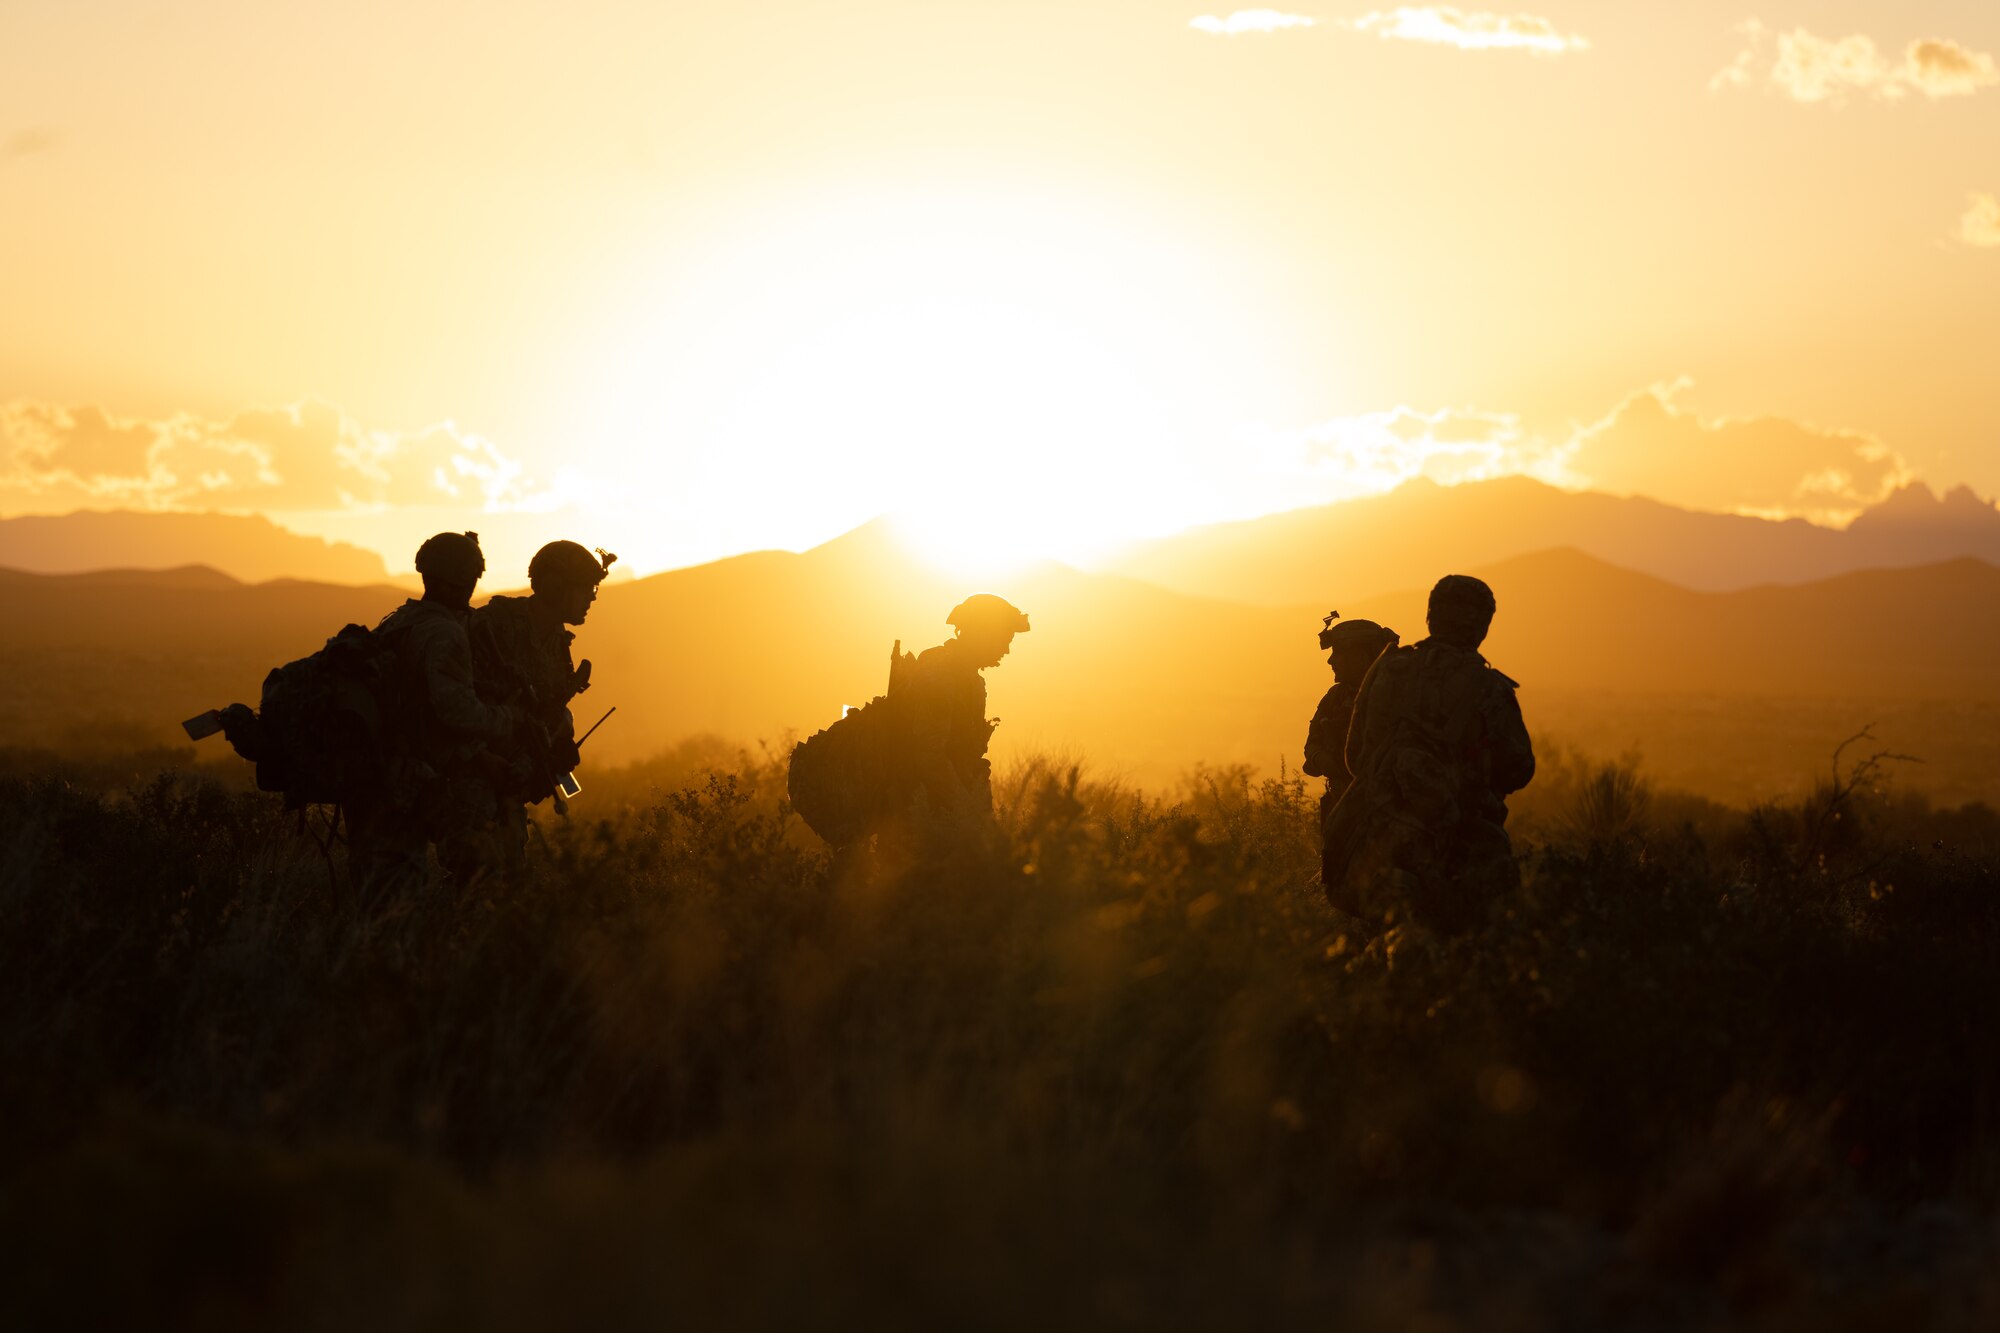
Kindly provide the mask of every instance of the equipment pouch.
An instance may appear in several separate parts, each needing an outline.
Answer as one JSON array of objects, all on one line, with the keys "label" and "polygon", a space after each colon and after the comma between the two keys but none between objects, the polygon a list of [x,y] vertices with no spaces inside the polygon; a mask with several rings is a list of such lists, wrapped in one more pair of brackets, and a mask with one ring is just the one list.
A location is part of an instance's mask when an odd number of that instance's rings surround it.
[{"label": "equipment pouch", "polygon": [[1397,815],[1433,830],[1439,830],[1453,826],[1459,817],[1458,787],[1451,766],[1427,750],[1403,745],[1386,756],[1385,774],[1398,799]]}]

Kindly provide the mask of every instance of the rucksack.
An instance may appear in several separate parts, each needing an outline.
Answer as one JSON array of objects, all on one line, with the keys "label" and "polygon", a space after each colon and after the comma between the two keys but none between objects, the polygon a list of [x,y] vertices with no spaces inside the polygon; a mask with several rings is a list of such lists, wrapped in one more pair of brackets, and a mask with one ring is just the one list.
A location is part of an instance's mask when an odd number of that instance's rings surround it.
[{"label": "rucksack", "polygon": [[909,794],[908,761],[909,682],[915,669],[916,656],[902,653],[899,640],[891,651],[888,692],[857,708],[849,708],[838,720],[796,745],[788,765],[788,791],[792,807],[815,833],[836,848],[857,841],[890,815]]},{"label": "rucksack", "polygon": [[[1336,896],[1336,889],[1364,842],[1372,837],[1422,844],[1449,835],[1462,818],[1469,765],[1477,760],[1466,744],[1477,723],[1478,696],[1468,691],[1451,700],[1442,718],[1417,713],[1416,684],[1410,683],[1383,743],[1376,748],[1323,822],[1322,876],[1336,905],[1349,912],[1357,910]],[[1388,649],[1375,664],[1378,671],[1394,657],[1407,661],[1421,649],[1414,646]]]},{"label": "rucksack", "polygon": [[343,803],[362,791],[382,791],[403,728],[396,725],[399,716],[397,636],[349,623],[314,653],[270,670],[262,686],[254,760],[259,790],[282,793],[288,810],[319,803]]}]

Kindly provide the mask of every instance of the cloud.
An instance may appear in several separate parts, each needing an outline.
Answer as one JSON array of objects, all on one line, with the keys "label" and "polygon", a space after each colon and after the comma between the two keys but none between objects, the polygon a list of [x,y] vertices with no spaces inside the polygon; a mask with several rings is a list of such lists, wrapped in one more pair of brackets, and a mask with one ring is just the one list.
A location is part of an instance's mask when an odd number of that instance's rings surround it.
[{"label": "cloud", "polygon": [[2000,247],[2000,199],[1990,194],[1974,192],[1968,196],[1968,208],[1960,220],[1958,238],[1968,245],[1983,248]]},{"label": "cloud", "polygon": [[1765,77],[1771,86],[1800,103],[1838,103],[1853,95],[1893,101],[1917,93],[1931,100],[1972,94],[1986,87],[2000,85],[2000,66],[1990,54],[1974,51],[1948,39],[1930,38],[1911,41],[1897,60],[1885,55],[1870,36],[1856,34],[1838,39],[1823,38],[1801,28],[1777,34],[1754,21],[1741,26],[1749,45],[1709,81],[1711,90],[1748,87],[1758,81],[1758,70],[1769,62]]},{"label": "cloud", "polygon": [[1233,36],[1246,33],[1269,33],[1292,28],[1309,28],[1317,25],[1318,21],[1311,17],[1268,9],[1251,9],[1232,12],[1225,17],[1203,15],[1190,20],[1189,27],[1214,35]]},{"label": "cloud", "polygon": [[1949,40],[1927,39],[1911,43],[1905,55],[1904,77],[1910,85],[1930,98],[1970,95],[1981,88],[2000,84],[2000,70],[1992,55],[1971,51]]},{"label": "cloud", "polygon": [[[1325,21],[1331,26],[1376,34],[1381,38],[1449,45],[1464,49],[1521,49],[1549,55],[1588,48],[1588,40],[1578,34],[1564,34],[1549,21],[1536,16],[1465,12],[1449,6],[1407,6],[1388,11],[1371,12],[1358,18]],[[1190,20],[1189,27],[1214,35],[1233,36],[1248,33],[1267,33],[1318,26],[1324,21],[1310,16],[1264,8],[1235,11],[1224,17],[1206,14]]]},{"label": "cloud", "polygon": [[98,407],[86,406],[72,411],[33,404],[23,406],[24,423],[33,425],[44,444],[35,457],[41,469],[51,472],[101,477],[114,482],[136,482],[148,475],[155,432],[147,423],[115,421]]},{"label": "cloud", "polygon": [[166,420],[120,419],[90,404],[79,408],[23,400],[0,406],[0,507],[44,506],[49,503],[107,504],[151,510],[252,508],[280,512],[422,505],[496,509],[532,503],[534,496],[521,466],[484,438],[447,423],[411,434],[367,429],[329,405],[311,400],[289,407],[247,411],[220,423],[183,414]]},{"label": "cloud", "polygon": [[1564,449],[1564,464],[1575,482],[1611,492],[1640,494],[1683,507],[1842,522],[1914,478],[1906,461],[1871,436],[1851,431],[1829,431],[1784,418],[1705,419],[1676,407],[1672,400],[1681,385],[1655,387],[1629,396],[1603,419],[1579,430]]},{"label": "cloud", "polygon": [[1468,13],[1449,6],[1401,7],[1385,12],[1376,12],[1342,23],[1358,31],[1375,33],[1382,38],[1450,45],[1466,50],[1516,49],[1551,55],[1589,48],[1589,41],[1579,34],[1565,34],[1546,18],[1528,15],[1502,15],[1479,12]]},{"label": "cloud", "polygon": [[1301,428],[1269,432],[1236,442],[1231,476],[1213,478],[1212,493],[1239,512],[1250,513],[1383,492],[1421,476],[1446,485],[1521,473],[1559,481],[1560,451],[1526,434],[1517,415],[1468,409],[1421,410],[1400,406],[1387,410],[1331,419]]},{"label": "cloud", "polygon": [[1874,437],[1853,431],[1827,430],[1786,418],[1704,418],[1674,404],[1683,382],[1631,393],[1599,421],[1546,437],[1531,431],[1512,413],[1467,409],[1424,412],[1407,406],[1338,418],[1295,430],[1271,432],[1236,441],[1231,476],[1211,478],[1210,495],[1220,506],[1245,514],[1381,493],[1421,476],[1445,485],[1519,475],[1560,486],[1641,495],[1690,509],[1841,524],[1915,478],[1905,460]]}]

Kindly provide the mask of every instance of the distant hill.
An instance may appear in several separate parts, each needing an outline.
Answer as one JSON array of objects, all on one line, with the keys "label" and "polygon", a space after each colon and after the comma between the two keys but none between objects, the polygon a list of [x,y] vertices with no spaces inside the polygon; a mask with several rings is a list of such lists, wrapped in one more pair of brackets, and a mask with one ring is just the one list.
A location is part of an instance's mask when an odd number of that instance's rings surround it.
[{"label": "distant hill", "polygon": [[2000,564],[2000,511],[1962,486],[1940,498],[1920,483],[1905,488],[1842,531],[1795,520],[1780,521],[1686,510],[1644,498],[1562,490],[1528,478],[1509,477],[1446,487],[1421,478],[1383,495],[1200,528],[1139,546],[1110,564],[1111,570],[1189,593],[1272,606],[1321,602],[1343,610],[1356,598],[1428,584],[1446,572],[1463,572],[1532,552],[1563,546],[1698,591],[1727,591],[1768,583],[1799,584],[1859,569],[1906,567],[1966,556]]},{"label": "distant hill", "polygon": [[[1968,739],[2000,719],[2000,677],[1987,668],[2000,644],[2000,570],[1976,560],[1720,594],[1692,591],[1571,551],[1546,551],[1478,569],[1498,588],[1503,610],[1488,648],[1493,661],[1524,682],[1523,698],[1538,731],[1586,733],[1615,751],[1635,743],[1677,778],[1746,799],[1822,767],[1830,747],[1863,724],[1918,710],[1924,729],[1887,737],[1934,760],[1919,776],[1935,789],[2000,796],[2000,778]],[[763,552],[609,588],[578,639],[602,682],[577,710],[591,716],[618,702],[621,711],[603,733],[606,758],[643,754],[702,730],[745,739],[813,730],[883,689],[891,641],[916,650],[946,638],[945,611],[969,590],[910,563],[880,523],[803,554]],[[989,679],[998,753],[1057,748],[1153,783],[1196,763],[1291,763],[1327,671],[1313,641],[1322,607],[1256,608],[1174,593],[1139,581],[1045,565],[999,586],[1028,611],[1035,627]],[[1420,638],[1425,590],[1412,588],[1345,606]]]},{"label": "distant hill", "polygon": [[[1525,555],[1474,571],[1495,588],[1500,610],[1485,651],[1494,664],[1539,688],[1928,700],[2000,700],[2000,674],[1991,667],[2000,648],[2000,567],[1970,558],[1907,569],[1860,571],[1796,586],[1772,585],[1723,593],[1701,593],[1615,567],[1572,549]],[[1345,610],[1389,623],[1413,638],[1422,636],[1427,590],[1412,589],[1387,597],[1361,600]]]},{"label": "distant hill", "polygon": [[[619,701],[615,749],[645,752],[692,732],[711,731],[734,737],[771,737],[788,728],[809,733],[884,690],[892,642],[920,651],[951,636],[944,617],[974,587],[940,578],[906,556],[880,520],[805,554],[765,552],[649,577],[605,592],[578,644],[597,664],[603,699],[594,691],[582,713]],[[1028,611],[1034,627],[990,678],[992,712],[1005,720],[999,734],[1010,746],[1088,748],[1097,762],[1159,768],[1202,760],[1271,763],[1277,752],[1268,729],[1251,725],[1273,697],[1314,691],[1322,667],[1310,651],[1301,655],[1298,617],[1180,594],[1139,582],[1046,563],[996,588]]]},{"label": "distant hill", "polygon": [[105,569],[166,569],[202,564],[249,584],[283,578],[356,585],[388,583],[390,576],[380,555],[364,548],[294,533],[264,517],[205,513],[160,513],[125,511],[81,511],[59,516],[28,516],[0,519],[0,567],[43,573],[71,573]]},{"label": "distant hill", "polygon": [[359,587],[281,580],[248,586],[213,569],[199,566],[165,571],[108,571],[58,576],[0,569],[0,618],[9,628],[0,642],[0,738],[11,744],[65,745],[90,734],[127,742],[185,742],[177,724],[183,718],[233,700],[256,701],[263,676],[270,667],[312,651],[346,622],[372,623],[405,598],[402,590],[382,585]]},{"label": "distant hill", "polygon": [[243,581],[205,565],[188,565],[176,568],[156,569],[106,569],[54,575],[46,575],[15,569],[0,568],[0,581],[19,588],[41,587],[72,590],[117,588],[178,591],[232,589],[244,586]]},{"label": "distant hill", "polygon": [[[1635,745],[1675,780],[1741,800],[1768,793],[1823,767],[1832,745],[1867,722],[1901,719],[1882,739],[1930,759],[1914,780],[1958,799],[2000,800],[2000,775],[1989,762],[2000,724],[2000,568],[1972,559],[1725,593],[1691,591],[1572,550],[1556,549],[1473,569],[1497,588],[1501,610],[1487,653],[1522,684],[1522,703],[1537,734],[1586,738],[1599,751]],[[620,712],[590,745],[591,766],[640,758],[696,733],[750,741],[812,731],[884,689],[891,642],[916,651],[947,638],[946,611],[974,588],[927,573],[876,523],[807,553],[762,552],[606,587],[577,643],[599,682],[575,709],[585,723],[615,703]],[[1314,642],[1322,607],[1260,608],[1189,596],[1134,580],[1045,564],[997,587],[1029,612],[1035,627],[988,678],[998,757],[1050,749],[1150,784],[1200,763],[1295,764],[1307,717],[1331,677]],[[253,700],[266,669],[312,649],[347,620],[372,622],[401,600],[399,589],[218,582],[212,571],[74,576],[0,575],[0,617],[13,630],[0,654],[0,734],[45,742],[109,723],[165,741],[181,718],[231,699]],[[1423,633],[1421,587],[1343,605],[1418,639]]]}]

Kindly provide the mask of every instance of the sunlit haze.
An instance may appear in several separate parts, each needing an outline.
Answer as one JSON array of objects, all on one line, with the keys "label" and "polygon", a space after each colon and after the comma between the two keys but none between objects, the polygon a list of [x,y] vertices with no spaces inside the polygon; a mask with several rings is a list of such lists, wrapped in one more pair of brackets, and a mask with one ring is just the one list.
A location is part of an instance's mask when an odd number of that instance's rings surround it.
[{"label": "sunlit haze", "polygon": [[551,534],[613,547],[640,573],[761,548],[805,549],[884,513],[943,569],[992,570],[1041,556],[1088,563],[1136,537],[1386,490],[1416,475],[1447,482],[1513,474],[1702,508],[1843,522],[1910,479],[2000,492],[2000,409],[1989,387],[2000,276],[2000,10],[1980,3],[1603,6],[1573,0],[1506,15],[1440,7],[1291,11],[1161,7],[1159,0],[950,6],[895,0],[743,6],[354,4],[312,9],[212,0],[170,6],[18,0],[0,15],[0,515],[110,508],[246,512],[380,549],[394,569],[438,526],[481,530],[503,581]]},{"label": "sunlit haze", "polygon": [[1270,316],[1234,289],[1231,260],[1103,198],[1027,182],[1014,191],[1000,183],[829,197],[725,239],[700,267],[699,282],[661,285],[608,322],[616,331],[593,361],[603,378],[582,397],[577,438],[616,473],[617,487],[593,500],[615,510],[697,495],[755,498],[707,515],[714,544],[747,526],[772,545],[827,538],[874,512],[895,511],[907,536],[949,565],[983,567],[1037,555],[1088,557],[1123,539],[1169,529],[1213,513],[1185,484],[1203,449],[1232,428],[1231,398],[1258,390]]}]

